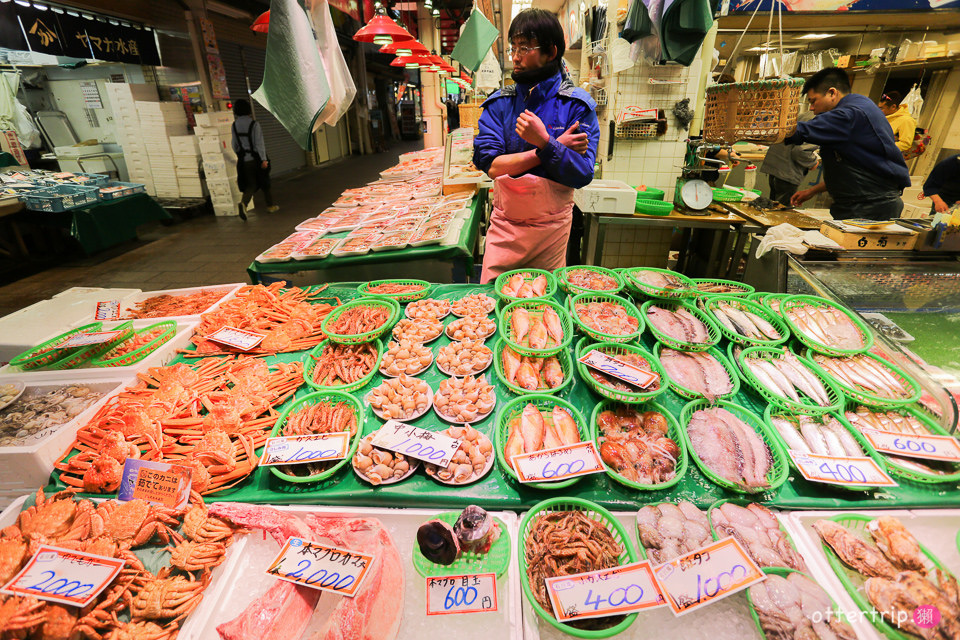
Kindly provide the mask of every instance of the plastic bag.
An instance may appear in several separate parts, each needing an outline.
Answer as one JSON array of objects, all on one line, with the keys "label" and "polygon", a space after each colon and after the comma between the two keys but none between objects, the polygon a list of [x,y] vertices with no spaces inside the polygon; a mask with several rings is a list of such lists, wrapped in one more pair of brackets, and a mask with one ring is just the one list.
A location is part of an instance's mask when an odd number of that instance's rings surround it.
[{"label": "plastic bag", "polygon": [[315,33],[318,49],[323,63],[331,93],[329,101],[314,124],[314,131],[322,124],[335,125],[351,106],[356,94],[356,87],[338,42],[327,0],[307,0],[306,5],[307,13],[310,18]]},{"label": "plastic bag", "polygon": [[902,100],[902,104],[906,104],[908,110],[911,116],[918,121],[924,101],[919,88],[917,84],[914,84],[909,92]]},{"label": "plastic bag", "polygon": [[502,72],[499,64],[491,49],[487,53],[476,74],[476,89],[484,91],[491,91],[500,88],[502,76]]},{"label": "plastic bag", "polygon": [[41,144],[41,135],[27,109],[16,97],[20,78],[19,73],[5,73],[1,75],[3,81],[0,87],[0,129],[7,129],[11,128],[16,131],[20,144],[24,149],[39,148]]}]

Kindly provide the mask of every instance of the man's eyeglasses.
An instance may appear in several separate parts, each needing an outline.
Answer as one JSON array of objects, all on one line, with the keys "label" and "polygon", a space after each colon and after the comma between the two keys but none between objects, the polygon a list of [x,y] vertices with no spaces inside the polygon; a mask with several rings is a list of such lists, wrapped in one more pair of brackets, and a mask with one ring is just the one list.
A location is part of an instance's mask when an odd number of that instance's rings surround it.
[{"label": "man's eyeglasses", "polygon": [[539,46],[518,46],[510,45],[508,48],[508,53],[511,57],[517,54],[524,56],[531,52],[540,48]]}]

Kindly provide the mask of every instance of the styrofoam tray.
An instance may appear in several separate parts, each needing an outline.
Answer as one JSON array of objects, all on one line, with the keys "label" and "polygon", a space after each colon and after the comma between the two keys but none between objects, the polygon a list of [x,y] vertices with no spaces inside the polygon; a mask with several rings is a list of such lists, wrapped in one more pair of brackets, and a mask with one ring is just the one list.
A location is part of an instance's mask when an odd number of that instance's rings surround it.
[{"label": "styrofoam tray", "polygon": [[[152,323],[167,320],[179,320],[190,321],[199,320],[201,314],[215,310],[226,301],[234,297],[237,291],[243,287],[245,283],[231,283],[227,284],[153,291],[145,291],[129,297],[121,303],[121,319],[133,309],[137,303],[144,301],[152,297],[165,294],[174,296],[191,294],[203,291],[211,291],[222,292],[220,299],[213,303],[200,313],[174,316],[167,316],[152,318],[137,319],[137,321],[148,321]],[[97,303],[93,303],[88,321],[93,321]]]},{"label": "styrofoam tray", "polygon": [[77,431],[114,395],[133,381],[132,376],[105,378],[81,382],[68,371],[60,371],[58,376],[35,382],[28,380],[25,395],[38,390],[43,393],[71,384],[85,384],[102,393],[102,397],[71,420],[57,427],[40,432],[29,438],[24,444],[16,446],[0,446],[0,507],[4,507],[17,497],[46,484],[55,463],[74,440]]},{"label": "styrofoam tray", "polygon": [[351,250],[343,251],[339,250],[340,246],[338,245],[330,254],[337,257],[359,255],[364,255],[370,252],[370,248],[360,251]]},{"label": "styrofoam tray", "polygon": [[322,254],[308,254],[295,252],[290,256],[295,260],[300,261],[322,259],[328,257],[343,241],[343,239],[331,238],[321,239],[319,238],[312,243],[308,247],[323,240],[332,241],[331,249],[329,252]]},{"label": "styrofoam tray", "polygon": [[[281,506],[276,508],[303,516],[311,513],[350,517],[371,517],[379,519],[390,534],[401,556],[404,568],[405,587],[401,621],[397,640],[413,640],[442,635],[455,631],[457,640],[522,639],[519,570],[516,558],[511,557],[508,573],[497,581],[498,609],[497,613],[465,614],[450,616],[426,616],[425,579],[419,576],[412,563],[412,552],[418,526],[444,511],[419,509],[348,508],[312,506]],[[259,598],[271,587],[275,579],[266,575],[265,570],[280,549],[272,538],[255,531],[237,541],[247,543],[242,553],[237,553],[223,565],[227,569],[215,602],[210,609],[198,610],[187,622],[198,621],[197,625],[188,629],[186,625],[179,637],[183,639],[209,639],[218,637],[216,627],[238,616],[250,603]],[[337,595],[323,594],[313,618],[301,638],[307,640],[323,627],[331,610],[341,600]],[[515,513],[491,511],[491,515],[501,519],[507,526],[511,542],[511,553],[515,552],[518,521]],[[205,597],[204,605],[213,599]]]}]

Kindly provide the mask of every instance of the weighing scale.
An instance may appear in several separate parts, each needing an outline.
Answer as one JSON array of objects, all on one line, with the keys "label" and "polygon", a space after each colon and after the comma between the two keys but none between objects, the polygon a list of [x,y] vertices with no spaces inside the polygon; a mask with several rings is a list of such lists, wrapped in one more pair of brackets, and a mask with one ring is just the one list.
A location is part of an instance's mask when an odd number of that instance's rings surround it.
[{"label": "weighing scale", "polygon": [[687,140],[687,147],[684,164],[676,183],[674,205],[683,208],[688,215],[707,215],[706,210],[713,200],[713,191],[710,185],[703,178],[703,174],[707,172],[714,172],[726,166],[725,162],[721,160],[707,157],[707,153],[714,153],[723,149],[730,151],[730,147],[721,145],[705,143],[701,140]]}]

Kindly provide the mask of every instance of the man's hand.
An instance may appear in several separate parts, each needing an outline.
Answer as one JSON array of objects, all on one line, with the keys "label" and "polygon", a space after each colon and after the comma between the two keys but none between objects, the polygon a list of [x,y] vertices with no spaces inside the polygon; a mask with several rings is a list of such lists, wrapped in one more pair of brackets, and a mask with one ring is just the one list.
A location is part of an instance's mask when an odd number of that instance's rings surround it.
[{"label": "man's hand", "polygon": [[931,198],[934,204],[934,208],[937,213],[944,213],[948,211],[949,207],[945,201],[937,194],[933,194]]},{"label": "man's hand", "polygon": [[812,189],[806,189],[795,192],[791,198],[790,202],[792,207],[797,207],[814,196],[816,192]]},{"label": "man's hand", "polygon": [[557,138],[558,142],[575,152],[580,153],[581,155],[585,154],[588,148],[588,136],[584,133],[573,133],[579,129],[579,121],[576,122],[562,134]]},{"label": "man's hand", "polygon": [[262,160],[261,167],[263,169],[267,169],[269,164],[268,161],[264,160],[263,162]]},{"label": "man's hand", "polygon": [[526,110],[518,116],[516,127],[516,132],[521,138],[539,149],[547,145],[549,141],[550,137],[542,120],[535,114],[528,110]]}]

